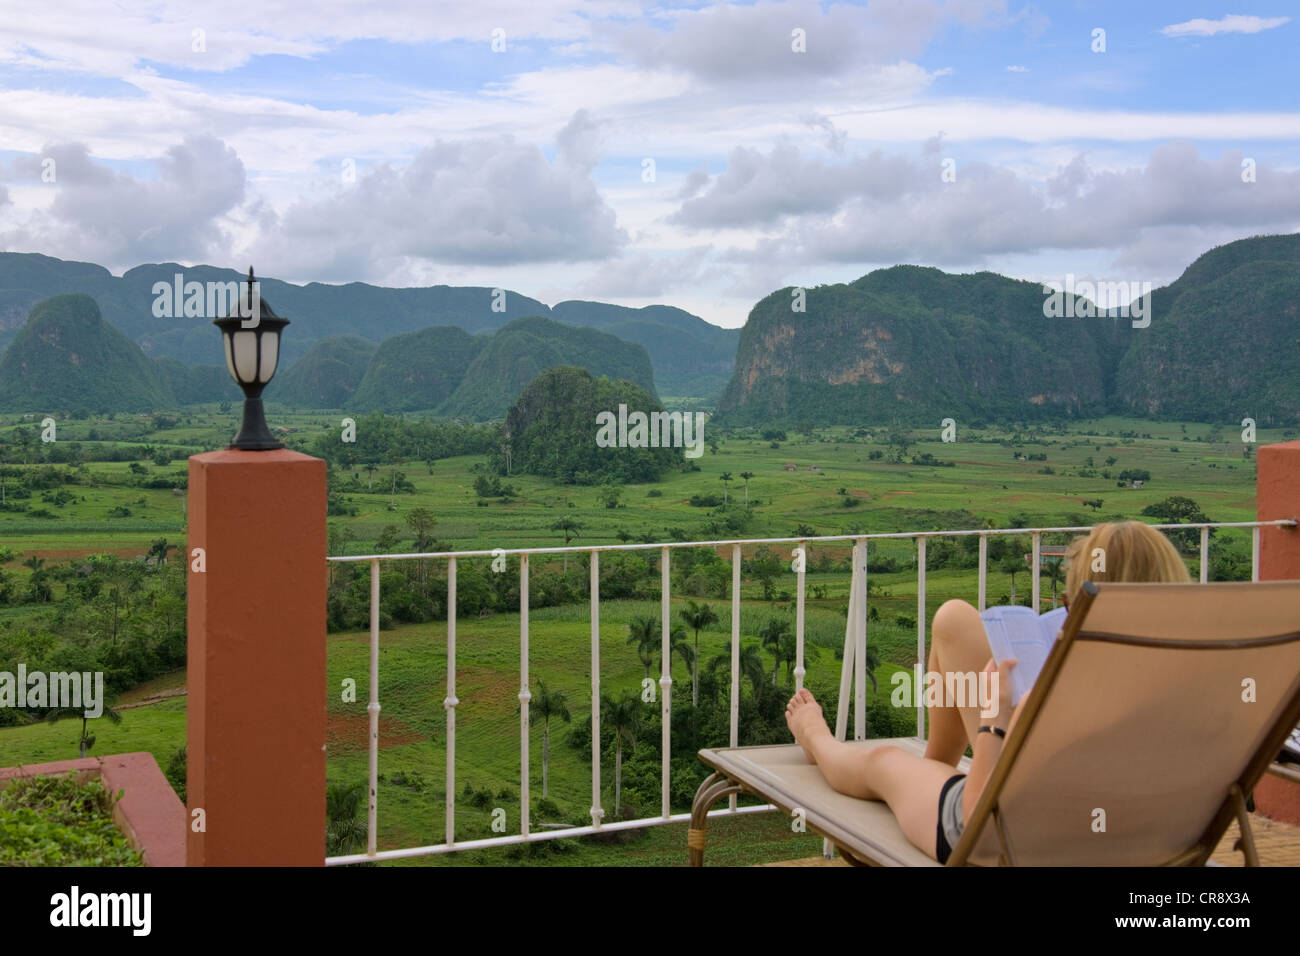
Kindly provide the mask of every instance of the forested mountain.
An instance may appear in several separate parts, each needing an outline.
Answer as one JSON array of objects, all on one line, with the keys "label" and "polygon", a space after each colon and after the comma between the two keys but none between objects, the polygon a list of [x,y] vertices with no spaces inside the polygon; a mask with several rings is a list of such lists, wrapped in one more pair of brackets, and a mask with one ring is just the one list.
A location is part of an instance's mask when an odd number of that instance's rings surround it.
[{"label": "forested mountain", "polygon": [[560,366],[579,366],[594,375],[632,382],[651,395],[655,392],[654,377],[647,351],[638,345],[594,329],[575,328],[540,317],[530,317],[512,322],[485,340],[483,347],[465,369],[463,378],[453,394],[438,409],[441,414],[478,421],[501,418],[530,381],[546,370]]},{"label": "forested mountain", "polygon": [[[793,311],[794,289],[776,291],[755,305],[742,332],[734,372],[718,410],[727,422],[810,421],[820,424],[904,420],[937,423],[942,418],[1024,418],[1114,412],[1198,420],[1236,421],[1251,416],[1262,425],[1300,422],[1300,320],[1296,306],[1300,283],[1300,235],[1242,239],[1205,253],[1171,285],[1151,290],[1149,316],[1046,317],[1043,286],[988,273],[955,276],[930,267],[901,266],[875,271],[851,283],[807,289],[804,312]],[[1084,301],[1065,295],[1066,315],[1085,313]]]},{"label": "forested mountain", "polygon": [[453,393],[464,377],[467,367],[482,348],[485,340],[457,328],[439,326],[393,337],[382,343],[370,359],[355,395],[354,406],[360,411],[402,411],[435,409]]},{"label": "forested mountain", "polygon": [[[674,394],[701,398],[718,394],[730,373],[738,331],[722,329],[679,309],[661,305],[635,309],[595,302],[565,302],[554,311],[539,301],[510,290],[447,286],[393,289],[361,283],[295,285],[260,275],[261,291],[292,324],[284,338],[281,370],[287,369],[323,338],[356,336],[377,345],[394,336],[434,326],[454,326],[471,333],[492,332],[521,317],[540,316],[573,325],[597,328],[646,347],[658,376],[661,369]],[[178,273],[183,283],[241,281],[247,273],[209,266],[184,267],[173,263],[141,265],[117,278],[100,266],[34,254],[0,252],[0,349],[37,301],[58,294],[80,291],[95,298],[105,319],[133,340],[151,357],[170,356],[188,364],[210,364],[220,357],[219,340],[208,316],[156,316],[154,311],[156,283],[174,287]]]},{"label": "forested mountain", "polygon": [[87,295],[64,294],[39,302],[0,359],[0,408],[31,412],[53,412],[67,409],[141,411],[170,406],[175,400],[156,369],[136,344],[103,320],[95,301]]},{"label": "forested mountain", "polygon": [[664,409],[652,395],[631,382],[596,378],[583,368],[561,367],[548,370],[531,381],[507,412],[503,431],[504,445],[490,456],[493,469],[500,474],[533,474],[552,478],[560,482],[583,484],[656,481],[665,468],[684,463],[682,448],[603,447],[597,443],[597,417],[602,411],[617,414],[620,403],[646,414]]},{"label": "forested mountain", "polygon": [[741,334],[736,369],[719,408],[731,421],[811,420],[820,424],[951,417],[1022,416],[1026,413],[1077,414],[1104,410],[1106,369],[1113,364],[1131,332],[1127,322],[1104,319],[1045,319],[1042,286],[989,273],[951,275],[934,268],[899,266],[874,272],[846,285],[820,286],[806,290],[805,312],[796,312],[791,288],[772,293],[755,305]]},{"label": "forested mountain", "polygon": [[274,381],[276,399],[284,403],[310,408],[342,408],[351,403],[376,348],[374,344],[354,336],[333,336],[317,341],[304,356],[287,368],[279,370]]},{"label": "forested mountain", "polygon": [[670,306],[654,305],[636,309],[596,302],[569,300],[557,304],[550,312],[556,320],[570,324],[595,327],[625,340],[643,345],[651,357],[658,390],[664,395],[705,397],[720,394],[732,373],[740,330],[721,328],[683,310]]},{"label": "forested mountain", "polygon": [[1115,395],[1124,409],[1140,415],[1234,422],[1250,416],[1260,425],[1295,424],[1300,417],[1300,235],[1261,237],[1239,241],[1211,250],[1196,260],[1175,283],[1155,293],[1152,325],[1137,336],[1119,364]]}]

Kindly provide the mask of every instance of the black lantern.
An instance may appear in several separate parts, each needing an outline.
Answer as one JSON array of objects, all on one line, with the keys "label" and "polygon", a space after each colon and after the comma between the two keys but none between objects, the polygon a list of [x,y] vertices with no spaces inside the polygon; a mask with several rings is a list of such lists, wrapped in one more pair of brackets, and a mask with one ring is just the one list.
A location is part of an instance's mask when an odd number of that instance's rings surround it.
[{"label": "black lantern", "polygon": [[255,285],[253,270],[250,266],[247,284],[229,316],[213,320],[222,332],[224,352],[228,370],[245,394],[242,426],[229,448],[245,450],[272,450],[284,447],[269,431],[264,415],[261,392],[273,377],[278,363],[280,334],[289,321],[276,315],[266,300],[261,298]]}]

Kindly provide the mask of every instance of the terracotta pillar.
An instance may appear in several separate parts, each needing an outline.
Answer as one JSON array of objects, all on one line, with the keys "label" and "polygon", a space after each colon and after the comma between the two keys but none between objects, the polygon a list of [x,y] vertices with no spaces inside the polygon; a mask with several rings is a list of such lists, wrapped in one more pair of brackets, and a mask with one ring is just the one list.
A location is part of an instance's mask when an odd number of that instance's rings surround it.
[{"label": "terracotta pillar", "polygon": [[[224,450],[189,458],[187,753],[188,816],[187,865],[322,865],[325,853],[325,797],[326,467],[323,461],[288,450],[262,451]],[[200,808],[204,831],[194,830]]]},{"label": "terracotta pillar", "polygon": [[[1260,447],[1257,456],[1257,521],[1300,517],[1300,440]],[[1261,581],[1300,579],[1300,528],[1262,528],[1260,538],[1259,576]],[[1300,785],[1266,773],[1255,789],[1254,795],[1257,812],[1272,819],[1300,825]]]}]

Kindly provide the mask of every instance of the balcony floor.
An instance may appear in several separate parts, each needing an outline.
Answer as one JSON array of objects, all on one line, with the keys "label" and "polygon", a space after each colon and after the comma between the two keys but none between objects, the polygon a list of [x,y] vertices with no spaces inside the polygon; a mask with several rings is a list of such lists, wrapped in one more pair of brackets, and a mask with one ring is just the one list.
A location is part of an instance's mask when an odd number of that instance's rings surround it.
[{"label": "balcony floor", "polygon": [[[1262,866],[1300,866],[1300,826],[1274,821],[1256,814],[1251,814],[1251,826]],[[1212,855],[1213,862],[1227,866],[1244,866],[1244,859],[1241,853],[1233,848],[1239,833],[1238,824],[1234,821],[1230,825],[1224,837]],[[819,856],[766,864],[762,866],[850,866],[838,854],[832,861]]]}]

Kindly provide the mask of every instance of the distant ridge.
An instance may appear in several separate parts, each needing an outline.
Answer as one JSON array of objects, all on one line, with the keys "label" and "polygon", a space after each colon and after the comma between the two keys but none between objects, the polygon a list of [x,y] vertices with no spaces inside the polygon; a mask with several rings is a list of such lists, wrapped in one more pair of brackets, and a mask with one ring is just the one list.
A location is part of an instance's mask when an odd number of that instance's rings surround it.
[{"label": "distant ridge", "polygon": [[[719,394],[730,374],[739,330],[723,329],[670,305],[634,309],[598,302],[564,302],[554,311],[542,302],[511,290],[443,285],[418,288],[388,288],[357,282],[341,285],[315,283],[299,286],[268,277],[258,268],[263,293],[293,324],[283,340],[282,371],[308,353],[317,342],[330,337],[355,337],[376,345],[394,336],[435,326],[456,327],[473,334],[494,331],[521,317],[538,316],[571,325],[594,327],[645,347],[662,385],[674,394],[704,399]],[[247,272],[204,265],[186,267],[173,263],[140,265],[117,277],[99,265],[62,260],[38,254],[4,252],[0,254],[0,350],[7,344],[36,302],[57,294],[81,292],[95,299],[105,320],[131,338],[151,357],[169,356],[189,365],[209,365],[221,359],[218,339],[208,317],[157,317],[153,313],[155,283],[172,286],[178,273],[185,282],[238,282]]]}]

